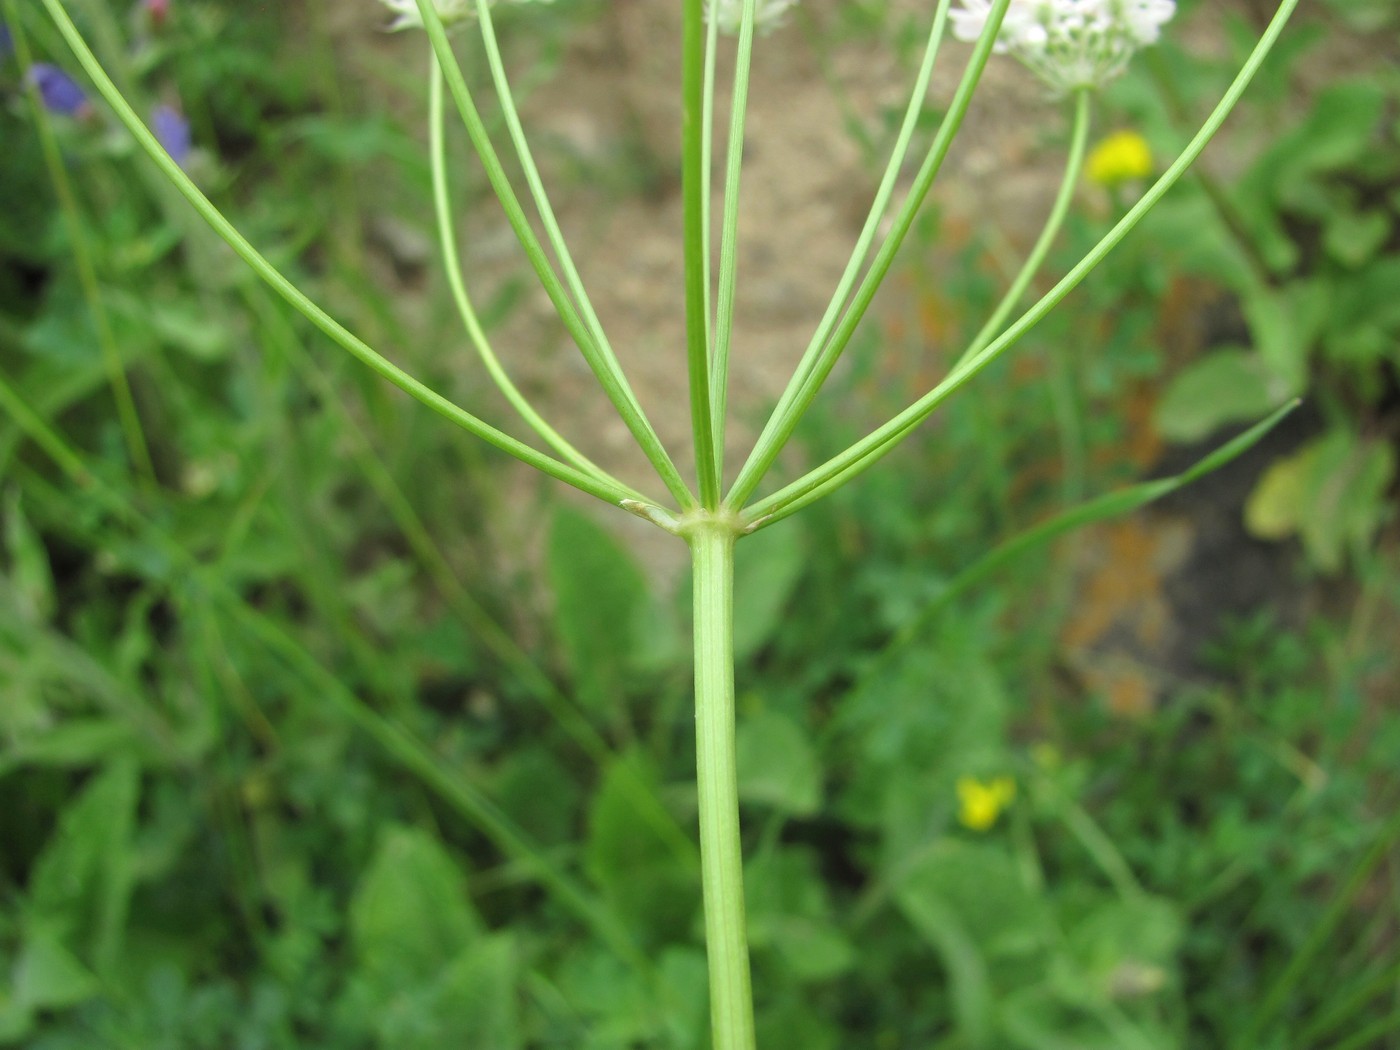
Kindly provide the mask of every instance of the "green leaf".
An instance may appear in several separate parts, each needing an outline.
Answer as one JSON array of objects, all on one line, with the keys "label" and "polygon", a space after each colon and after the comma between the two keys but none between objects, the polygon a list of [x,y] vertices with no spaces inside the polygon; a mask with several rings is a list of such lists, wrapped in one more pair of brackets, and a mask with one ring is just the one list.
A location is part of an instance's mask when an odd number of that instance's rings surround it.
[{"label": "green leaf", "polygon": [[992,1049],[996,1026],[996,978],[998,964],[1043,955],[1050,934],[1043,902],[1027,889],[1009,855],[995,847],[945,838],[922,851],[898,882],[895,897],[901,912],[941,957],[948,977],[960,1033],[970,1047]]},{"label": "green leaf", "polygon": [[1279,288],[1255,284],[1244,294],[1242,305],[1255,346],[1270,373],[1282,383],[1283,397],[1301,393],[1306,386],[1309,354],[1327,321],[1331,303],[1325,283],[1301,280]]},{"label": "green leaf", "polygon": [[766,804],[796,816],[810,816],[821,807],[821,769],[816,751],[806,732],[794,721],[776,712],[766,711],[740,721],[737,733],[738,786],[740,799],[744,802]]},{"label": "green leaf", "polygon": [[919,931],[930,935],[947,918],[939,912],[940,907],[956,918],[958,926],[975,943],[979,952],[989,959],[1023,956],[1042,950],[1049,932],[1044,902],[1027,889],[1010,855],[995,845],[946,838],[927,847],[908,867],[896,887],[896,898],[903,913]]},{"label": "green leaf", "polygon": [[577,687],[580,701],[593,711],[615,717],[620,714],[627,687],[639,616],[644,615],[649,603],[646,585],[639,568],[613,537],[584,514],[562,506],[556,513],[549,539],[548,559],[549,575],[555,598],[556,625]]},{"label": "green leaf", "polygon": [[453,1045],[480,1047],[484,1050],[513,1050],[524,1045],[520,1033],[518,998],[514,991],[517,979],[519,950],[514,936],[510,933],[482,938],[463,953],[443,976],[438,997],[443,1015],[454,1020],[451,1040],[432,1043],[433,1047]]},{"label": "green leaf", "polygon": [[130,841],[139,797],[140,779],[137,764],[124,758],[111,761],[64,810],[57,829],[36,860],[29,885],[29,900],[34,913],[69,944],[82,951],[90,947],[93,959],[100,966],[113,962],[118,949],[134,878]]},{"label": "green leaf", "polygon": [[41,923],[26,931],[22,947],[14,968],[14,996],[20,1006],[27,1010],[55,1010],[75,1005],[99,994],[100,984],[95,976],[72,954],[56,931]]},{"label": "green leaf", "polygon": [[1311,560],[1316,567],[1327,573],[1339,572],[1348,554],[1360,553],[1371,544],[1378,529],[1392,514],[1386,494],[1396,471],[1396,453],[1390,445],[1377,441],[1362,441],[1343,430],[1334,430],[1270,467],[1250,497],[1245,512],[1246,527],[1259,538],[1280,539],[1298,533]]},{"label": "green leaf", "polygon": [[8,585],[20,616],[29,623],[47,623],[55,609],[54,580],[46,548],[24,514],[18,490],[6,491],[3,506],[3,517],[5,550],[12,568]]},{"label": "green leaf", "polygon": [[434,836],[416,827],[397,825],[382,830],[374,857],[360,881],[350,907],[350,923],[359,969],[371,982],[391,989],[433,978],[481,933],[482,925],[468,901],[466,881],[461,870]]},{"label": "green leaf", "polygon": [[1392,227],[1391,217],[1383,211],[1378,210],[1358,212],[1349,209],[1333,213],[1324,231],[1324,243],[1327,253],[1337,262],[1350,269],[1356,269],[1374,258],[1389,238]]},{"label": "green leaf", "polygon": [[0,755],[0,772],[22,765],[87,768],[115,755],[132,751],[139,742],[130,724],[119,720],[100,718],[66,719],[47,726],[37,732],[27,733]]},{"label": "green leaf", "polygon": [[821,1010],[805,997],[787,996],[775,1004],[760,1008],[756,1018],[757,1044],[767,1050],[835,1050],[839,1047],[849,1047],[853,1043],[838,1027],[822,1016]]},{"label": "green leaf", "polygon": [[780,532],[761,532],[740,542],[735,548],[734,609],[734,656],[737,663],[748,660],[766,644],[782,621],[784,613],[801,578],[806,556],[800,533],[793,530]]},{"label": "green leaf", "polygon": [[[1076,979],[1090,996],[1103,1005],[1148,997],[1175,984],[1177,961],[1184,925],[1176,905],[1166,899],[1144,895],[1100,902],[1086,914],[1077,913],[1064,916],[1060,925],[1067,931],[1067,947],[1074,966]],[[1082,1001],[1078,987],[1065,996],[1069,1002]]]},{"label": "green leaf", "polygon": [[853,945],[834,922],[831,904],[814,853],[801,847],[781,847],[761,853],[745,866],[746,902],[750,944],[756,950],[774,949],[791,976],[799,982],[826,981],[850,970],[857,960]]},{"label": "green leaf", "polygon": [[1154,422],[1159,433],[1169,440],[1186,443],[1204,440],[1226,424],[1255,419],[1269,411],[1287,396],[1284,385],[1271,375],[1259,356],[1244,349],[1228,348],[1213,351],[1189,366],[1173,379],[1156,407]]},{"label": "green leaf", "polygon": [[581,792],[573,774],[548,750],[540,746],[518,749],[503,761],[494,779],[493,795],[517,824],[542,846],[562,845],[569,842],[574,833],[581,802]]},{"label": "green leaf", "polygon": [[603,781],[591,803],[585,859],[586,870],[639,940],[647,944],[686,938],[699,899],[698,872],[678,858],[675,850],[637,817],[633,803],[637,781],[656,791],[656,774],[640,755],[630,754],[614,761],[604,773]]},{"label": "green leaf", "polygon": [[484,1050],[518,1050],[524,1045],[520,1030],[517,985],[519,973],[519,951],[514,934],[478,937],[460,948],[452,959],[425,976],[393,985],[377,981],[368,984],[352,979],[348,998],[349,1016],[364,1015],[358,1022],[376,1034],[376,1045],[384,1050],[438,1050],[445,1047],[469,1047]]}]

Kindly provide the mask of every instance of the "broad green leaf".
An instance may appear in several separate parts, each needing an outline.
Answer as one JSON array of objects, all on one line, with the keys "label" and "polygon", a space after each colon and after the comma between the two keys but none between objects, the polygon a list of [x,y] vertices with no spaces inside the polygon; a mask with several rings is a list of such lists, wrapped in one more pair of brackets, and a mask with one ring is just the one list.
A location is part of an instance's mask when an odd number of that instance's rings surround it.
[{"label": "broad green leaf", "polygon": [[1157,1025],[1136,1025],[1127,1021],[1121,1008],[1106,1009],[1107,1019],[1093,1015],[1085,1009],[1068,1005],[1048,987],[1042,984],[1011,992],[998,1004],[999,1034],[1007,1050],[1180,1050],[1180,1040]]},{"label": "broad green leaf", "polygon": [[422,981],[408,984],[382,1002],[374,1024],[381,1050],[438,1050],[449,1047],[469,1047],[473,1050],[518,1050],[523,1047],[516,991],[519,952],[514,935],[482,936],[465,947],[446,967]]},{"label": "broad green leaf", "polygon": [[1186,443],[1206,439],[1226,424],[1259,418],[1288,397],[1284,385],[1271,375],[1258,355],[1238,347],[1213,351],[1184,369],[1171,383],[1156,407],[1154,418],[1157,431],[1168,440]]},{"label": "broad green leaf", "polygon": [[708,981],[707,960],[702,950],[686,947],[671,947],[662,953],[658,970],[660,993],[666,1000],[661,1004],[664,1022],[674,1050],[701,1050],[708,1032]]},{"label": "broad green leaf", "polygon": [[1382,210],[1360,211],[1347,209],[1333,214],[1325,229],[1324,242],[1328,254],[1337,262],[1350,269],[1356,269],[1372,259],[1388,240],[1392,227],[1392,218]]},{"label": "broad green leaf", "polygon": [[544,847],[567,844],[575,832],[581,801],[581,791],[573,774],[544,746],[526,746],[515,751],[504,760],[495,776],[492,794],[520,827]]},{"label": "broad green leaf", "polygon": [[1244,295],[1242,305],[1257,350],[1269,371],[1282,385],[1282,396],[1298,395],[1306,386],[1309,354],[1328,319],[1328,313],[1332,306],[1326,285],[1301,279],[1281,288],[1254,285]]},{"label": "broad green leaf", "polygon": [[1249,498],[1245,515],[1246,527],[1259,538],[1280,539],[1299,533],[1311,561],[1324,572],[1338,572],[1347,555],[1365,548],[1392,512],[1386,494],[1397,468],[1394,449],[1379,441],[1360,441],[1344,431],[1334,430],[1271,466]]},{"label": "broad green leaf", "polygon": [[1009,855],[994,846],[944,839],[925,849],[897,879],[895,898],[902,913],[942,959],[949,982],[960,1033],[969,1046],[993,1050],[996,1021],[996,976],[999,963],[1041,956],[1050,934],[1043,901],[1027,889]]},{"label": "broad green leaf", "polygon": [[84,957],[89,950],[92,959],[99,967],[115,960],[134,879],[131,839],[140,791],[140,774],[135,762],[119,758],[110,762],[65,809],[57,828],[36,861],[29,884],[29,903],[36,916]]},{"label": "broad green leaf", "polygon": [[947,838],[928,846],[901,875],[896,885],[896,898],[902,911],[919,931],[930,934],[943,919],[940,908],[947,911],[987,958],[1023,956],[1041,950],[1049,933],[1044,901],[1027,889],[1010,855],[998,846]]},{"label": "broad green leaf", "polygon": [[11,571],[7,582],[20,617],[35,624],[47,622],[55,610],[54,580],[47,551],[41,539],[32,527],[23,511],[18,490],[5,492],[3,510],[4,540]]},{"label": "broad green leaf", "polygon": [[734,652],[736,663],[748,660],[768,642],[781,622],[784,612],[801,577],[805,561],[805,553],[799,532],[787,530],[768,530],[746,539],[735,546],[734,613]]},{"label": "broad green leaf", "polygon": [[435,837],[416,827],[397,825],[382,830],[374,857],[359,883],[350,907],[350,925],[360,969],[371,981],[395,988],[423,981],[435,975],[481,933],[481,923],[470,904],[464,874]]},{"label": "broad green leaf", "polygon": [[582,702],[593,711],[615,717],[620,713],[626,693],[639,616],[644,616],[648,605],[648,592],[640,570],[615,539],[583,513],[561,506],[556,513],[549,539],[548,566],[555,599],[556,624]]},{"label": "broad green leaf", "polygon": [[1297,533],[1304,512],[1311,464],[1308,454],[1296,454],[1278,460],[1270,465],[1252,491],[1246,503],[1244,518],[1247,531],[1256,538],[1278,542]]},{"label": "broad green leaf", "polygon": [[808,816],[819,810],[821,799],[821,769],[815,749],[806,732],[796,722],[778,712],[766,711],[740,720],[737,734],[738,784],[740,799],[745,802],[765,804],[797,816]]},{"label": "broad green leaf", "polygon": [[23,944],[14,968],[14,995],[19,1005],[28,1010],[54,1010],[74,1005],[96,996],[100,991],[100,982],[74,955],[64,944],[62,937],[42,923],[37,923],[25,933]]},{"label": "broad green leaf", "polygon": [[819,1004],[815,1004],[804,996],[788,995],[775,1004],[760,1008],[756,1017],[757,1044],[767,1050],[835,1050],[852,1046],[852,1040],[829,1020],[825,1018]]},{"label": "broad green leaf", "polygon": [[635,784],[627,782],[629,777],[656,790],[656,774],[639,754],[618,757],[608,768],[591,803],[585,859],[586,870],[622,918],[645,944],[685,938],[699,902],[698,872],[679,859],[670,844],[662,841],[646,822],[639,819],[634,808]]},{"label": "broad green leaf", "polygon": [[779,956],[791,976],[800,982],[829,980],[849,970],[856,962],[856,950],[835,923],[825,884],[812,851],[796,847],[780,847],[760,854],[747,863],[745,874],[747,914],[750,944],[757,951],[771,949]]},{"label": "broad green leaf", "polygon": [[1129,898],[1103,900],[1086,913],[1077,910],[1062,917],[1061,926],[1067,932],[1067,946],[1077,988],[1061,990],[1067,1001],[1076,1002],[1088,995],[1105,1005],[1147,998],[1176,985],[1177,954],[1183,935],[1183,919],[1175,905],[1164,898],[1143,895]]},{"label": "broad green leaf", "polygon": [[0,754],[0,772],[20,765],[36,765],[74,768],[91,767],[112,756],[132,751],[139,743],[130,723],[109,718],[66,719],[24,736]]}]

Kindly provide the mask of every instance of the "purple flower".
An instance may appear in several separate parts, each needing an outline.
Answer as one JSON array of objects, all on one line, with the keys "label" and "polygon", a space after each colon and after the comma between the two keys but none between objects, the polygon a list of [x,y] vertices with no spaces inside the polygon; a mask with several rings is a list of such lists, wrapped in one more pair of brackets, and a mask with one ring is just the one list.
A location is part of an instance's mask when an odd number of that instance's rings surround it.
[{"label": "purple flower", "polygon": [[29,68],[28,81],[38,89],[43,106],[54,114],[78,117],[85,116],[92,108],[84,90],[69,76],[58,67],[45,63],[35,63]]},{"label": "purple flower", "polygon": [[159,104],[153,111],[151,117],[151,128],[156,137],[175,162],[183,168],[192,150],[192,138],[189,122],[173,107],[167,104]]},{"label": "purple flower", "polygon": [[13,40],[11,32],[6,24],[0,20],[0,60],[7,58],[14,50]]}]

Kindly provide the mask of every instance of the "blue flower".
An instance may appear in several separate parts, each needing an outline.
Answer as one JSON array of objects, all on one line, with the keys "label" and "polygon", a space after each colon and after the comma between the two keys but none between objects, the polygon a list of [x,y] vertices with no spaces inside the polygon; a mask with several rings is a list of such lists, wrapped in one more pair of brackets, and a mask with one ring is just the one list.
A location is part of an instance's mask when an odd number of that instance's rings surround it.
[{"label": "blue flower", "polygon": [[43,106],[54,114],[81,117],[90,112],[91,105],[85,92],[70,76],[57,67],[46,63],[35,63],[29,68],[28,81],[38,89]]},{"label": "blue flower", "polygon": [[175,162],[183,168],[189,158],[192,148],[191,128],[188,121],[174,107],[167,104],[160,104],[152,111],[151,126],[153,133]]}]

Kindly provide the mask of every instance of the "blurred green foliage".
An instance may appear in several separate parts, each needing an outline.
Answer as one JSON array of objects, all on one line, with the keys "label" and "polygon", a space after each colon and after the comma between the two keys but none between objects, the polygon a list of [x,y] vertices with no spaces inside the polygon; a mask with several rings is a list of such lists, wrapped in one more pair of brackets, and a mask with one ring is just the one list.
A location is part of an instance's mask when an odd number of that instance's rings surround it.
[{"label": "blurred green foliage", "polygon": [[[78,211],[61,208],[12,59],[0,69],[0,374],[8,394],[0,443],[0,1044],[40,1049],[698,1047],[706,1044],[705,962],[700,937],[686,595],[658,592],[621,541],[583,512],[546,502],[460,437],[347,365],[227,258],[102,118],[53,122]],[[741,785],[761,1046],[783,1048],[1283,1048],[1391,1046],[1398,1034],[1397,818],[1393,555],[1375,546],[1393,497],[1399,91],[1393,70],[1356,70],[1295,115],[1289,71],[1326,37],[1308,21],[1240,120],[1282,130],[1232,184],[1184,191],[1025,347],[1030,370],[1005,362],[887,464],[802,517],[741,544],[737,578]],[[1162,374],[1163,302],[1186,273],[1237,301],[1243,334],[1185,367],[1156,405],[1163,434],[1194,441],[1305,388],[1320,407],[1318,435],[1266,474],[1250,511],[1257,531],[1301,535],[1310,561],[1344,576],[1330,613],[1284,621],[1263,609],[1230,625],[1151,718],[1113,717],[1067,670],[1061,638],[1075,599],[1066,582],[1073,543],[942,603],[959,572],[1007,535],[1142,470],[1126,455],[1128,393]],[[138,101],[179,93],[195,128],[197,177],[257,243],[352,324],[400,348],[446,343],[448,312],[432,306],[411,318],[369,276],[361,218],[388,197],[427,202],[413,133],[338,78],[325,38],[296,28],[330,10],[189,0],[156,35],[116,5],[72,5]],[[880,410],[909,400],[928,334],[873,327],[838,400],[863,405],[860,417],[829,411],[805,432],[811,453],[835,452]],[[1163,79],[1137,70],[1111,101],[1164,152],[1230,64],[1166,45]],[[997,293],[996,235],[967,243],[953,273],[927,272],[945,230],[931,210],[906,272],[916,287],[938,287],[966,338]],[[94,321],[103,312],[125,357],[156,473],[131,472]],[[1017,798],[984,833],[959,822],[957,779],[1013,776]],[[599,16],[582,4],[534,22],[546,76],[570,20]],[[881,4],[844,13],[832,31],[904,33]],[[88,298],[74,266],[74,228],[93,246],[101,296]],[[548,526],[508,539],[485,525],[524,504]],[[407,351],[413,369],[449,388],[461,381],[443,356]],[[1383,3],[1337,9],[1370,30],[1395,11]],[[47,59],[64,59],[41,19],[24,24]],[[1064,257],[1103,228],[1097,215],[1077,220]],[[53,434],[79,453],[66,472]]]}]

